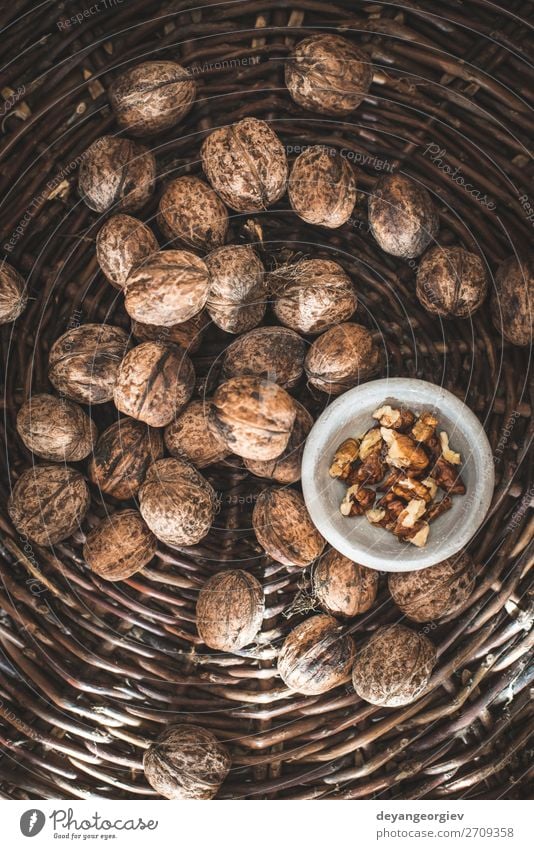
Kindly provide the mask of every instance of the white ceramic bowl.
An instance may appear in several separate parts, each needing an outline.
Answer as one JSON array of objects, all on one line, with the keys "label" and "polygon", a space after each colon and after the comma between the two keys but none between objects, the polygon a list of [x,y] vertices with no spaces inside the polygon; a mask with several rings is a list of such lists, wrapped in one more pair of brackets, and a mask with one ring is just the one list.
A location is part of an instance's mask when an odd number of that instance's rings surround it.
[{"label": "white ceramic bowl", "polygon": [[[480,526],[489,508],[494,488],[494,466],[491,448],[481,424],[471,410],[455,396],[438,385],[415,379],[392,378],[368,382],[346,392],[330,404],[316,422],[307,439],[302,462],[302,488],[307,508],[316,527],[334,548],[355,562],[377,570],[396,572],[422,569],[452,556],[466,545]],[[399,540],[390,532],[371,525],[365,517],[343,517],[338,508],[346,490],[343,483],[330,477],[329,468],[334,452],[342,441],[351,436],[357,436],[378,423],[371,417],[374,410],[385,404],[395,407],[403,405],[417,413],[427,410],[435,411],[439,420],[438,429],[448,432],[451,448],[461,453],[462,462],[460,469],[466,488],[466,494],[453,496],[453,507],[432,523],[426,545],[423,549]]]}]

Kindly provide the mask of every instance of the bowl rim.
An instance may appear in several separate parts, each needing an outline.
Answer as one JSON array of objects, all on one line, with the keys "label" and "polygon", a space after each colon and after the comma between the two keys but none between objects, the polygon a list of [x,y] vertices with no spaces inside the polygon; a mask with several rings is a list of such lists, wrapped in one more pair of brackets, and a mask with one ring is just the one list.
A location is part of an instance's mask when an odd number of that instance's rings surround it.
[{"label": "bowl rim", "polygon": [[[336,550],[353,561],[382,572],[397,572],[414,571],[427,568],[455,555],[468,544],[477,532],[486,516],[492,500],[495,483],[493,452],[481,422],[469,407],[455,395],[440,385],[416,378],[394,377],[365,382],[339,396],[328,405],[316,421],[308,435],[302,458],[301,486],[306,507],[314,524],[329,544]],[[409,405],[411,393],[416,395],[424,391],[426,397],[424,402],[413,399],[414,404],[440,409],[440,399],[445,399],[448,407],[447,415],[455,418],[455,426],[472,440],[475,482],[483,469],[485,474],[470,520],[457,534],[449,534],[443,543],[436,548],[429,548],[425,557],[420,554],[423,549],[417,549],[411,554],[413,547],[405,546],[404,556],[395,559],[393,568],[386,558],[375,554],[364,545],[349,541],[334,525],[327,510],[323,509],[324,499],[318,496],[314,481],[317,459],[336,427],[326,427],[332,421],[337,421],[335,413],[357,400],[365,402],[366,395],[373,396],[378,392],[385,399],[394,395]]]}]

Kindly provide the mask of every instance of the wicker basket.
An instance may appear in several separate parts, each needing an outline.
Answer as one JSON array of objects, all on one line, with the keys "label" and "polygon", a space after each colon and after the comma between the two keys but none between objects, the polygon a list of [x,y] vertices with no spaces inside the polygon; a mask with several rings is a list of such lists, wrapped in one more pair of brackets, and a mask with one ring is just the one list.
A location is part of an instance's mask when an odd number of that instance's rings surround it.
[{"label": "wicker basket", "polygon": [[[532,431],[532,390],[528,380],[529,351],[504,344],[491,324],[487,304],[471,321],[438,322],[423,311],[414,295],[414,263],[399,262],[380,252],[367,230],[366,195],[382,172],[399,168],[426,184],[440,205],[441,240],[482,251],[492,271],[500,260],[527,247],[532,231],[524,200],[532,172],[527,153],[534,76],[525,55],[527,0],[459,0],[387,2],[254,0],[213,4],[197,0],[191,13],[185,0],[110,0],[67,26],[82,4],[15,1],[0,9],[4,60],[0,83],[4,98],[0,142],[0,230],[3,255],[28,278],[32,300],[17,324],[1,327],[5,379],[0,514],[1,591],[0,792],[4,798],[152,798],[142,770],[142,753],[166,721],[178,717],[210,727],[232,750],[233,768],[221,791],[222,798],[520,798],[529,776],[529,653],[532,612],[528,595],[534,523],[528,509],[533,491],[528,452]],[[79,156],[98,135],[116,131],[105,91],[120,67],[152,56],[177,59],[193,69],[199,85],[198,101],[181,126],[154,141],[160,188],[171,175],[200,172],[198,149],[209,128],[251,115],[267,119],[288,146],[322,142],[340,147],[359,169],[359,201],[352,219],[336,232],[306,226],[288,209],[287,198],[265,215],[232,217],[232,241],[254,241],[267,258],[285,245],[296,251],[335,254],[355,279],[360,297],[358,320],[374,329],[388,353],[383,375],[416,376],[440,382],[464,399],[483,421],[495,452],[497,486],[490,516],[470,547],[479,569],[476,590],[458,616],[429,626],[440,657],[429,692],[408,708],[382,709],[363,703],[348,684],[318,698],[290,694],[276,674],[276,656],[282,637],[298,619],[283,615],[306,576],[266,559],[250,528],[253,499],[266,483],[247,474],[237,459],[208,468],[208,476],[222,497],[215,530],[199,545],[186,551],[161,547],[150,566],[128,581],[110,585],[89,572],[81,556],[81,535],[51,549],[25,544],[11,526],[5,507],[13,481],[32,460],[14,431],[17,409],[30,392],[46,390],[49,345],[70,325],[101,320],[129,327],[121,299],[97,270],[94,239],[101,222],[75,194]],[[283,83],[283,63],[296,39],[333,28],[365,46],[376,68],[370,96],[347,122],[306,113],[292,102]],[[197,636],[194,617],[196,594],[209,575],[239,562],[263,581],[268,605],[258,645],[234,655],[207,652]],[[213,385],[227,335],[211,330],[194,359],[201,393]],[[356,639],[399,616],[383,584],[376,607],[349,626]],[[114,414],[107,404],[96,411],[99,428],[111,422]],[[316,413],[328,402],[301,388]],[[106,509],[95,493],[89,524]],[[156,203],[142,214],[149,222]]]}]

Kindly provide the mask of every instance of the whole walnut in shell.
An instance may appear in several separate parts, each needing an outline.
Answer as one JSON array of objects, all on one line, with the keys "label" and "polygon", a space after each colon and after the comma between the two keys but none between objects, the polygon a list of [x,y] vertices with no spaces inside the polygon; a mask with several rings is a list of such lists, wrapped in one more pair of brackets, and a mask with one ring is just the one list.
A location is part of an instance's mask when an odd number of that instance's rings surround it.
[{"label": "whole walnut in shell", "polygon": [[288,195],[292,207],[299,217],[310,224],[319,225],[330,228],[338,228],[348,220],[353,212],[357,197],[355,172],[348,160],[337,153],[333,154],[329,148],[318,145],[309,147],[298,156],[291,169],[288,185]]},{"label": "whole walnut in shell", "polygon": [[148,564],[156,552],[157,541],[137,510],[129,509],[114,513],[101,521],[87,536],[83,549],[83,556],[90,569],[102,578],[111,581],[125,580]]},{"label": "whole walnut in shell", "polygon": [[310,384],[320,390],[337,396],[375,374],[380,366],[380,353],[374,342],[370,331],[363,326],[353,323],[342,323],[328,330],[314,341],[309,350],[305,362],[305,369]]},{"label": "whole walnut in shell", "polygon": [[320,695],[349,680],[355,653],[355,647],[351,636],[343,634],[341,626],[333,617],[320,613],[302,622],[291,631],[285,640],[278,657],[278,671],[284,682],[289,688],[305,695]]},{"label": "whole walnut in shell", "polygon": [[150,200],[154,190],[156,171],[155,157],[146,147],[129,139],[109,136],[97,138],[84,153],[79,170],[78,188],[80,196],[90,209],[100,214],[112,209],[129,212],[138,210]]},{"label": "whole walnut in shell", "polygon": [[151,254],[159,250],[157,239],[148,226],[134,217],[123,214],[113,216],[106,221],[98,233],[96,240],[96,250],[97,260],[107,280],[117,289],[122,289],[131,270],[142,262]]},{"label": "whole walnut in shell", "polygon": [[168,240],[176,239],[195,249],[210,250],[223,245],[226,239],[229,223],[228,211],[216,192],[204,181],[194,176],[185,176],[173,180],[164,191],[159,204],[158,225]]},{"label": "whole walnut in shell", "polygon": [[400,573],[391,573],[388,577],[389,590],[396,605],[409,618],[417,622],[425,622],[451,615],[461,608],[473,591],[475,584],[475,566],[468,552],[464,552],[425,569]]},{"label": "whole walnut in shell", "polygon": [[381,248],[389,254],[407,259],[419,256],[437,236],[439,225],[439,218],[430,194],[425,187],[402,174],[397,173],[383,176],[377,183],[369,197],[368,206],[369,225],[372,233]]},{"label": "whole walnut in shell", "polygon": [[491,314],[494,327],[507,340],[514,345],[521,346],[531,345],[534,334],[534,259],[530,257],[524,260],[512,257],[502,262],[498,269],[495,278],[495,289],[492,293],[491,300]]},{"label": "whole walnut in shell", "polygon": [[199,635],[205,644],[212,649],[231,652],[238,650],[251,643],[262,626],[264,611],[264,594],[261,585],[254,576],[242,570],[219,572],[209,579],[199,593],[196,609],[196,622]]},{"label": "whole walnut in shell", "polygon": [[8,513],[15,527],[21,536],[27,537],[39,545],[46,546],[53,545],[70,537],[80,526],[89,508],[90,502],[89,490],[81,473],[65,465],[42,464],[33,466],[24,471],[14,486],[8,502]]},{"label": "whole walnut in shell", "polygon": [[335,550],[331,549],[318,560],[313,569],[313,594],[323,609],[330,614],[351,618],[368,611],[373,605],[377,596],[378,584],[378,572],[350,560]]},{"label": "whole walnut in shell", "polygon": [[162,427],[170,423],[174,417],[188,402],[193,392],[195,381],[195,372],[190,359],[186,353],[175,345],[168,345],[157,342],[144,342],[132,349],[123,360],[120,366],[114,391],[114,401],[118,410],[153,427]]},{"label": "whole walnut in shell", "polygon": [[247,459],[258,460],[270,460],[280,455],[287,446],[295,418],[297,409],[294,401],[283,388],[274,383],[258,377],[241,376],[231,379],[221,384],[214,393],[211,405],[209,421],[210,428],[224,443],[229,451]]},{"label": "whole walnut in shell", "polygon": [[283,564],[304,567],[314,561],[322,552],[326,542],[312,522],[302,498],[298,493],[290,489],[273,487],[265,490],[257,498],[252,517],[253,528],[259,543],[270,557]]},{"label": "whole walnut in shell", "polygon": [[269,276],[270,283],[275,295],[274,311],[280,322],[298,332],[309,334],[318,334],[330,327],[350,319],[357,307],[357,298],[352,282],[342,267],[334,261],[319,259],[304,259],[292,265],[279,268]]},{"label": "whole walnut in shell", "polygon": [[279,457],[266,461],[262,461],[246,459],[244,463],[247,469],[257,476],[272,479],[280,483],[288,484],[297,482],[301,476],[301,468],[302,458],[307,436],[313,425],[313,419],[310,414],[299,402],[295,401],[297,412],[288,443],[285,449]]},{"label": "whole walnut in shell", "polygon": [[208,425],[209,411],[209,406],[204,400],[196,400],[189,403],[187,407],[166,427],[164,437],[166,447],[171,455],[188,461],[198,468],[202,468],[225,458],[229,453],[224,443]]},{"label": "whole walnut in shell", "polygon": [[21,275],[8,263],[5,260],[0,263],[0,325],[15,321],[24,310],[27,304],[27,295],[25,291],[25,282]]},{"label": "whole walnut in shell", "polygon": [[353,683],[356,693],[363,699],[372,704],[390,707],[395,707],[411,703],[421,695],[428,683],[437,658],[435,647],[425,635],[398,624],[381,627],[377,630],[358,654],[353,669]]},{"label": "whole walnut in shell", "polygon": [[220,743],[212,732],[199,726],[186,724],[178,724],[167,727],[152,744],[145,753],[143,761],[145,777],[150,785],[162,796],[168,799],[187,800],[209,800],[215,796],[230,770],[231,760],[226,747]]},{"label": "whole walnut in shell", "polygon": [[243,333],[256,326],[262,319],[265,313],[267,297],[267,284],[263,264],[253,249],[247,245],[228,245],[212,251],[205,259],[210,275],[210,288],[207,303],[207,311],[216,325],[230,333]]},{"label": "whole walnut in shell", "polygon": [[331,34],[317,34],[306,38],[298,43],[285,67],[285,82],[291,96],[296,103],[312,111],[335,116],[346,116],[358,107],[370,89],[373,77],[372,67],[368,55],[342,36]]},{"label": "whole walnut in shell", "polygon": [[167,326],[172,326],[190,319],[201,311],[206,303],[210,284],[209,274],[205,261],[190,252],[183,250],[165,250],[153,254],[140,265],[131,271],[125,284],[125,306],[128,313],[134,320],[148,324]]},{"label": "whole walnut in shell", "polygon": [[166,458],[155,462],[148,470],[144,482],[139,491],[140,512],[149,527],[159,540],[169,545],[179,546],[196,544],[208,533],[216,513],[216,493],[206,479],[190,464],[178,458]]},{"label": "whole walnut in shell", "polygon": [[119,126],[135,136],[144,136],[160,132],[176,125],[190,110],[196,96],[196,84],[187,70],[175,61],[146,61],[127,70],[115,79],[109,90],[110,103]]},{"label": "whole walnut in shell", "polygon": [[260,212],[280,199],[285,192],[288,172],[286,153],[284,147],[274,132],[266,122],[252,117],[248,117],[232,125],[216,129],[204,141],[201,149],[202,167],[211,185],[229,207],[239,212]]},{"label": "whole walnut in shell", "polygon": [[287,389],[294,387],[302,377],[304,369],[304,359],[306,351],[306,343],[295,331],[284,327],[269,326],[254,329],[238,338],[227,347],[224,354],[222,373],[226,379],[246,375],[253,375],[265,378]]},{"label": "whole walnut in shell", "polygon": [[67,398],[80,403],[92,405],[106,403],[112,399],[120,364],[129,347],[129,337],[121,328],[104,324],[86,324],[67,331],[54,342],[50,350],[48,377],[55,389]]},{"label": "whole walnut in shell", "polygon": [[131,326],[133,335],[140,341],[156,341],[166,343],[174,343],[191,354],[199,350],[202,342],[204,332],[210,324],[209,316],[202,311],[186,321],[166,327],[166,326],[147,324],[133,320]]},{"label": "whole walnut in shell", "polygon": [[101,434],[88,467],[88,478],[101,492],[120,500],[127,500],[136,496],[145,476],[147,468],[154,462],[163,457],[164,451],[163,440],[160,431],[151,428],[139,421],[129,418],[121,418],[109,427]]},{"label": "whole walnut in shell", "polygon": [[38,394],[30,397],[21,407],[17,415],[17,430],[25,446],[36,455],[45,459],[61,462],[76,462],[82,460],[90,453],[97,438],[97,430],[96,425],[80,406],[66,399],[46,394]]},{"label": "whole walnut in shell", "polygon": [[416,292],[420,302],[427,311],[445,318],[455,317],[466,318],[470,316],[482,305],[488,291],[488,278],[483,261],[479,256],[460,247],[435,247],[429,249],[423,256],[418,269],[416,281]]}]

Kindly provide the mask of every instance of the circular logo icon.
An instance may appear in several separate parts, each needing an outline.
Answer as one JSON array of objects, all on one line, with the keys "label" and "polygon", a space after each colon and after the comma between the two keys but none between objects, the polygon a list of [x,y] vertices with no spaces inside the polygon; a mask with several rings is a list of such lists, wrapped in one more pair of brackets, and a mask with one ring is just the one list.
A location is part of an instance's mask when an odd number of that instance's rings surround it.
[{"label": "circular logo icon", "polygon": [[23,813],[20,819],[20,829],[23,835],[27,837],[33,837],[40,833],[44,826],[46,821],[45,814],[40,810],[34,808]]}]

